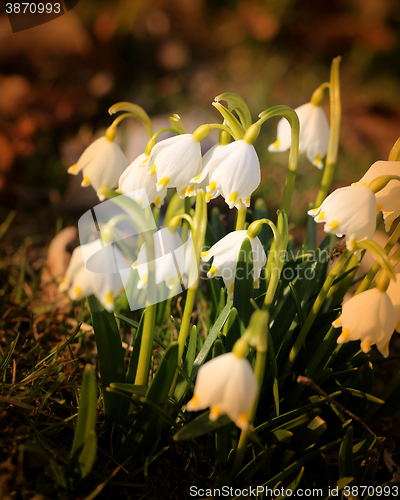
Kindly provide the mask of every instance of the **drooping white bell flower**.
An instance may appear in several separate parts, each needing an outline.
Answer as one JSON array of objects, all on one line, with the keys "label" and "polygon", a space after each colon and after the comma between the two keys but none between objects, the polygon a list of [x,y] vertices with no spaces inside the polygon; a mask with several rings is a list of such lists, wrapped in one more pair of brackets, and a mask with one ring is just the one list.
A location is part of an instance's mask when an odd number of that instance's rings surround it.
[{"label": "drooping white bell flower", "polygon": [[197,411],[210,407],[210,420],[214,421],[221,415],[226,414],[240,429],[247,429],[249,425],[249,414],[253,406],[258,390],[258,384],[249,361],[245,358],[238,357],[233,353],[226,353],[215,358],[201,366],[197,375],[193,398],[187,403],[186,408],[189,411]]},{"label": "drooping white bell flower", "polygon": [[[397,180],[391,180],[384,188],[375,194],[377,202],[377,212],[382,211],[386,230],[388,232],[393,222],[400,214],[400,182]],[[376,161],[369,169],[356,185],[368,185],[375,179],[381,176],[390,175],[400,176],[400,161]]]},{"label": "drooping white bell flower", "polygon": [[203,155],[202,162],[202,173],[190,180],[194,185],[195,190],[200,188],[207,193],[205,195],[206,203],[220,195],[220,191],[216,188],[212,193],[207,191],[207,187],[210,183],[209,178],[210,176],[220,163],[216,162],[211,163],[211,170],[210,167],[210,163],[214,156],[226,146],[218,143],[212,147]]},{"label": "drooping white bell flower", "polygon": [[201,172],[202,163],[200,142],[194,138],[192,134],[183,134],[160,141],[152,149],[148,160],[149,174],[151,175],[156,174],[157,181],[156,190],[161,191],[167,187],[175,187],[181,196],[185,196],[186,191],[190,186],[190,180]]},{"label": "drooping white bell flower", "polygon": [[[209,176],[211,172],[209,169],[209,164],[213,157],[225,146],[217,143],[213,146],[203,155],[202,162],[203,165],[201,174],[198,175],[192,179],[190,179],[191,184],[189,187],[188,191],[191,190],[190,196],[194,196],[199,188],[206,192],[205,198],[206,198],[207,203],[212,199],[216,198],[221,194],[217,189],[212,193],[207,193],[207,187],[209,184]],[[216,168],[217,164],[214,164],[213,170]]]},{"label": "drooping white bell flower", "polygon": [[391,300],[396,314],[396,329],[400,334],[400,273],[396,273],[396,281],[391,280],[389,286],[386,291],[387,294]]},{"label": "drooping white bell flower", "polygon": [[211,152],[201,176],[192,179],[193,182],[200,183],[208,176],[208,182],[206,198],[207,201],[221,193],[230,209],[236,206],[239,210],[243,205],[249,208],[251,195],[259,185],[261,181],[260,161],[253,145],[248,143],[243,140],[238,140],[224,146],[218,146]]},{"label": "drooping white bell flower", "polygon": [[376,288],[361,293],[352,297],[349,301],[343,304],[341,316],[331,324],[336,328],[342,326],[342,332],[336,341],[339,344],[349,341],[360,340],[361,344],[361,349],[366,353],[370,351],[371,345],[375,344],[384,357],[387,357],[389,353],[389,342],[396,326],[396,314],[395,309],[388,294]]},{"label": "drooping white bell flower", "polygon": [[356,242],[367,239],[372,239],[374,233],[376,228],[376,199],[374,194],[368,187],[357,185],[337,189],[325,199],[321,206],[308,211],[308,214],[314,218],[317,223],[325,222],[324,231],[328,233],[332,232],[338,236],[346,235],[346,244],[348,249],[352,250]]},{"label": "drooping white bell flower", "polygon": [[[216,276],[222,277],[225,285],[231,298],[233,297],[236,268],[239,257],[240,250],[244,240],[248,235],[247,230],[238,230],[230,233],[220,240],[207,251],[201,253],[201,257],[203,261],[208,262],[213,257],[213,263],[207,274],[209,278]],[[249,237],[252,249],[253,263],[253,271],[254,287],[258,288],[261,271],[266,263],[266,255],[260,240],[257,236],[253,238]]]},{"label": "drooping white bell flower", "polygon": [[[318,168],[322,169],[324,165],[322,160],[326,155],[328,147],[330,131],[329,123],[321,106],[313,104],[309,102],[295,109],[300,121],[300,126],[299,147],[300,153],[305,153],[309,161]],[[277,140],[269,146],[268,150],[272,152],[280,152],[287,151],[291,145],[291,127],[286,119],[282,118],[278,123],[277,130]]]},{"label": "drooping white bell flower", "polygon": [[[181,237],[177,231],[171,232],[170,228],[164,227],[153,234],[155,261],[155,283],[159,284],[164,281],[170,290],[177,286],[186,270],[185,259],[188,260]],[[148,279],[148,260],[146,246],[144,243],[139,252],[137,260],[132,267],[138,271],[140,279],[138,286],[139,289],[147,287]]]},{"label": "drooping white bell flower", "polygon": [[83,178],[81,185],[84,187],[91,185],[95,190],[100,200],[106,199],[102,193],[102,189],[115,188],[121,175],[128,165],[125,157],[119,145],[114,141],[110,141],[105,137],[101,137],[88,146],[79,159],[77,163],[68,169],[68,173],[76,175],[82,170]]},{"label": "drooping white bell flower", "polygon": [[[114,299],[123,293],[123,284],[118,269],[123,269],[130,266],[119,250],[113,245],[103,246],[99,239],[95,241],[75,248],[72,254],[71,259],[64,278],[58,289],[62,292],[67,291],[71,300],[78,300],[90,295],[95,295],[106,310],[112,311],[114,307]],[[88,269],[88,267],[96,270],[101,272],[94,272]]]},{"label": "drooping white bell flower", "polygon": [[128,195],[132,194],[131,198],[137,202],[142,202],[142,199],[140,195],[140,190],[145,189],[149,203],[154,203],[157,208],[162,205],[167,194],[167,189],[164,189],[160,192],[157,191],[155,178],[148,175],[148,170],[145,168],[141,168],[147,163],[148,157],[144,152],[130,164],[120,177],[118,182],[119,188],[118,190],[121,194]]}]

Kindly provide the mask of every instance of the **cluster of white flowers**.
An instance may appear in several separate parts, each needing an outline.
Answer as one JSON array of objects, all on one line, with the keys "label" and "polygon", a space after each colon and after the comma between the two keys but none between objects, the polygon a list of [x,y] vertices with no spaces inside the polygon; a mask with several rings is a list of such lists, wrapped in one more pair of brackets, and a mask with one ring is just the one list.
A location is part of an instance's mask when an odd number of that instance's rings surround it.
[{"label": "cluster of white flowers", "polygon": [[[357,182],[350,186],[338,189],[326,198],[321,206],[308,212],[317,223],[324,223],[324,231],[339,236],[346,235],[346,248],[352,251],[356,243],[365,240],[371,240],[375,234],[377,214],[382,211],[387,231],[390,227],[393,221],[400,213],[400,182],[395,179],[390,180],[384,188],[375,193],[368,186],[381,176],[400,176],[400,161],[379,161],[374,163],[362,178]],[[355,296],[343,305],[341,316],[331,324],[337,328],[342,327],[342,332],[336,341],[340,344],[349,341],[360,340],[363,352],[369,352],[372,345],[376,345],[383,356],[387,357],[389,353],[389,343],[395,329],[400,332],[400,275],[397,275],[396,282],[392,281],[386,291],[382,291],[376,288],[364,292]]]},{"label": "cluster of white flowers", "polygon": [[324,231],[339,236],[346,235],[346,246],[350,251],[358,241],[373,239],[376,227],[376,214],[382,211],[386,226],[386,230],[389,230],[392,223],[400,214],[400,183],[397,179],[390,180],[386,186],[375,194],[368,186],[375,180],[383,176],[400,176],[400,161],[379,161],[374,163],[362,178],[351,186],[337,189],[325,199],[321,206],[307,212],[319,223],[325,223]]},{"label": "cluster of white flowers", "polygon": [[[227,144],[222,140],[202,156],[200,143],[207,129],[222,127],[227,134],[226,125],[204,125],[192,133],[182,133],[156,143],[157,134],[150,139],[145,152],[136,158],[129,166],[121,149],[115,141],[115,129],[109,129],[105,136],[93,142],[85,151],[77,163],[67,171],[75,175],[82,171],[83,177],[82,186],[92,185],[101,200],[105,198],[105,190],[114,188],[143,206],[141,192],[145,191],[148,202],[159,208],[163,203],[169,188],[175,188],[181,199],[196,195],[199,189],[204,190],[206,203],[221,195],[230,209],[249,207],[251,196],[261,183],[260,162],[256,151],[246,132],[240,137],[231,132],[236,139]],[[375,193],[370,184],[382,176],[400,177],[400,161],[377,161],[357,183],[336,190],[318,207],[307,212],[319,223],[324,223],[325,232],[346,236],[346,247],[351,252],[359,241],[372,240],[376,227],[376,214],[382,212],[387,231],[400,213],[400,182],[395,178]],[[259,387],[252,368],[243,351],[235,349],[204,364],[198,372],[193,398],[186,405],[187,411],[196,411],[210,407],[210,419],[215,420],[225,413],[240,429],[247,429]],[[342,306],[342,315],[331,324],[336,328],[342,327],[337,343],[360,340],[362,351],[368,352],[374,343],[383,356],[388,357],[390,339],[395,329],[400,332],[400,273],[383,292],[379,287],[356,295]],[[105,266],[104,273],[95,273],[88,270],[87,261],[99,251],[99,240],[76,248],[59,291],[68,291],[72,300],[94,294],[108,311],[113,311],[115,298],[123,291],[119,273]],[[213,260],[207,274],[209,278],[222,277],[229,296],[233,298],[237,264],[243,242],[248,238],[252,251],[254,288],[258,288],[262,269],[266,264],[267,258],[256,230],[234,230],[200,255],[204,263]],[[169,290],[178,289],[184,284],[183,276],[188,276],[194,249],[190,237],[184,246],[179,234],[169,228],[164,228],[153,233],[155,281],[156,285],[164,283]],[[300,121],[299,150],[319,169],[323,169],[323,158],[327,155],[330,132],[328,121],[322,108],[318,93],[307,103],[295,109]],[[283,117],[278,124],[276,141],[267,148],[272,152],[287,151],[292,145],[291,126]],[[147,252],[144,243],[132,268],[138,270],[138,289],[147,288],[149,273]],[[112,261],[119,268],[130,268],[118,248],[110,246]]]},{"label": "cluster of white flowers", "polygon": [[[261,182],[260,163],[255,148],[244,139],[236,140],[226,145],[215,144],[202,158],[200,143],[196,134],[182,134],[158,142],[151,149],[149,156],[143,153],[128,166],[122,150],[115,141],[115,133],[108,133],[105,137],[95,140],[84,152],[76,164],[69,168],[67,172],[77,175],[81,170],[83,174],[82,187],[92,185],[101,200],[104,200],[104,190],[119,186],[118,191],[124,194],[144,188],[148,194],[149,201],[157,206],[161,206],[167,193],[167,188],[175,188],[182,198],[195,195],[198,188],[206,189],[206,202],[221,195],[230,208],[249,207],[251,196]],[[323,167],[322,160],[326,154],[329,140],[329,125],[322,108],[311,103],[307,103],[296,109],[301,124],[300,135],[300,151],[306,153],[310,161],[319,168]],[[274,152],[289,150],[291,143],[290,124],[283,118],[278,124],[278,139],[268,148]]]},{"label": "cluster of white flowers", "polygon": [[[261,182],[260,162],[254,146],[244,138],[235,140],[227,144],[216,144],[202,157],[200,141],[204,136],[199,128],[192,134],[184,133],[155,143],[128,166],[123,152],[114,141],[115,133],[96,140],[84,152],[76,165],[69,168],[71,174],[83,173],[82,186],[92,185],[102,200],[104,189],[118,187],[117,192],[129,196],[144,189],[149,202],[159,207],[163,204],[168,188],[174,188],[181,198],[194,196],[200,188],[204,190],[207,203],[221,194],[229,208],[249,207],[251,196]],[[372,239],[376,228],[376,214],[382,212],[387,231],[400,213],[400,181],[393,179],[375,193],[370,184],[381,176],[400,176],[400,161],[377,161],[356,184],[335,190],[320,206],[307,212],[319,223],[324,223],[325,232],[345,236],[347,249],[352,251],[358,242]],[[341,317],[333,323],[335,327],[344,328],[337,342],[361,339],[361,347],[366,353],[374,343],[385,357],[388,352],[388,343],[395,327],[399,330],[400,319],[399,310],[400,280],[390,285],[385,293],[375,288],[356,296],[344,305]],[[252,247],[254,268],[254,286],[258,288],[261,271],[266,263],[266,255],[259,238],[242,229],[230,233],[200,255],[204,262],[213,261],[207,275],[222,277],[229,296],[233,297],[236,268],[242,243],[247,236]],[[330,132],[328,122],[317,98],[295,109],[300,121],[299,148],[316,167],[323,168],[322,161],[327,152]],[[108,310],[112,310],[114,298],[119,294],[115,276],[109,277],[87,271],[77,249],[60,289],[68,289],[72,299],[94,293]],[[173,288],[182,279],[181,270],[172,265],[165,265],[166,259],[172,259],[170,254],[166,255],[165,248],[176,248],[176,235],[159,232],[154,234],[155,258],[164,263],[156,269],[155,283],[165,282],[168,288]],[[278,122],[276,141],[268,147],[270,152],[286,151],[291,145],[291,127],[285,118]],[[140,275],[138,288],[146,287],[148,274],[146,250],[143,246],[133,267]],[[180,260],[186,264],[190,261],[190,256],[182,254]],[[132,197],[140,204],[142,199]],[[361,310],[369,312],[360,315]],[[160,246],[161,239],[165,242]]]}]

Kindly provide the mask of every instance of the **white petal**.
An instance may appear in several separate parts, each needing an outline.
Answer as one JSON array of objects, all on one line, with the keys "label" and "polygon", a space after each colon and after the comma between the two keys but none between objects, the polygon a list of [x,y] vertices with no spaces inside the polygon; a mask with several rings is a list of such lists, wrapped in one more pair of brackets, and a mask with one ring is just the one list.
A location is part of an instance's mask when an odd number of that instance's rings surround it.
[{"label": "white petal", "polygon": [[325,232],[333,232],[338,235],[345,234],[347,246],[351,250],[355,242],[367,239],[372,239],[376,226],[376,199],[372,191],[365,186],[356,185],[337,189],[328,196],[319,208],[308,211],[308,214],[315,218],[316,222],[325,222],[324,228]]},{"label": "white petal", "polygon": [[[385,221],[386,230],[389,230],[392,222],[400,215],[400,205],[399,201],[400,197],[400,182],[392,179],[386,186],[375,195],[377,200],[378,210],[382,210]],[[374,163],[357,184],[367,185],[379,176],[388,175],[393,175],[400,176],[400,161],[379,161]]]},{"label": "white petal", "polygon": [[209,183],[214,182],[218,191],[220,191],[229,207],[234,208],[236,200],[240,201],[244,204],[247,204],[247,200],[259,185],[261,180],[260,163],[256,152],[253,146],[243,141],[239,140],[225,146],[214,154],[209,164]]},{"label": "white petal", "polygon": [[285,151],[289,149],[291,145],[291,128],[289,122],[285,118],[281,118],[278,123],[277,130],[277,138],[275,142],[268,146],[268,150],[271,152],[281,152]]},{"label": "white petal", "polygon": [[379,345],[381,349],[388,343],[396,325],[396,313],[388,294],[375,289],[371,289],[353,297],[343,305],[341,319],[341,323],[345,337],[344,341],[360,340],[362,348],[367,352],[369,347],[364,348],[362,343],[366,342]]},{"label": "white petal", "polygon": [[234,366],[235,356],[231,353],[226,353],[215,358],[201,366],[197,375],[194,393],[196,397],[194,402],[189,402],[186,407],[188,411],[195,411],[207,408],[207,407],[217,405],[222,402],[227,380],[230,376],[232,367]]},{"label": "white petal", "polygon": [[392,303],[395,310],[396,316],[396,330],[400,333],[400,273],[396,273],[396,281],[391,280],[389,286],[387,290],[387,294],[391,300]]},{"label": "white petal", "polygon": [[252,367],[246,358],[237,358],[236,356],[231,368],[231,373],[226,386],[222,403],[220,405],[221,412],[227,414],[232,421],[238,423],[243,413],[249,415],[254,403],[258,390],[258,385]]},{"label": "white petal", "polygon": [[[167,194],[167,188],[158,192],[156,186],[156,180],[155,176],[148,176],[148,168],[142,168],[143,161],[148,157],[144,154],[142,154],[131,163],[121,176],[119,180],[119,188],[123,195],[127,195],[135,201],[141,203],[142,208],[145,208],[149,203],[153,203],[160,207]],[[146,197],[143,197],[142,189],[145,189]]]},{"label": "white petal", "polygon": [[117,143],[108,141],[104,136],[93,143],[93,148],[88,155],[85,155],[86,150],[78,162],[78,168],[82,158],[82,171],[84,178],[89,179],[89,182],[97,193],[103,185],[111,188],[115,187],[122,173],[127,167],[126,159],[121,149]]},{"label": "white petal", "polygon": [[202,164],[200,143],[193,138],[192,134],[183,134],[165,140],[155,145],[151,153],[148,163],[150,170],[155,164],[156,168],[157,184],[165,178],[169,178],[168,187],[189,186],[190,180],[200,174]]}]

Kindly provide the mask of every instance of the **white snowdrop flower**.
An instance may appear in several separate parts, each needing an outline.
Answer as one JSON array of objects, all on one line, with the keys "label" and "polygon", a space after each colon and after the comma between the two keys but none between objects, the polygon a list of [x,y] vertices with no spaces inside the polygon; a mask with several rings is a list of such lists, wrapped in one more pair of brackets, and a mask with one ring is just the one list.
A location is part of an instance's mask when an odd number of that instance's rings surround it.
[{"label": "white snowdrop flower", "polygon": [[190,185],[190,179],[196,176],[200,173],[202,165],[201,150],[200,142],[195,139],[192,134],[183,134],[160,141],[152,149],[148,160],[149,174],[151,175],[156,174],[157,182],[156,187],[157,191],[161,191],[167,187],[175,187],[180,195],[184,197]]},{"label": "white snowdrop flower", "polygon": [[238,357],[233,353],[226,353],[215,358],[201,366],[197,375],[193,398],[187,403],[186,408],[189,411],[197,411],[210,407],[210,420],[214,421],[221,415],[226,414],[240,429],[247,429],[249,425],[249,415],[254,403],[258,389],[258,384],[249,361],[245,358]]},{"label": "white snowdrop flower", "polygon": [[[78,300],[90,295],[95,295],[106,310],[112,311],[114,307],[114,299],[123,293],[123,284],[118,270],[129,267],[129,265],[119,250],[113,245],[103,246],[99,239],[92,242],[79,246],[73,251],[69,265],[64,278],[58,289],[62,292],[67,291],[71,300]],[[94,272],[88,269],[89,266],[96,269],[102,269],[103,272]],[[116,262],[118,269],[115,267]]]},{"label": "white snowdrop flower", "polygon": [[376,228],[376,199],[374,194],[368,187],[358,185],[341,188],[336,190],[326,198],[320,207],[308,211],[308,214],[314,217],[315,221],[320,223],[325,222],[324,231],[328,233],[332,232],[338,236],[346,235],[346,244],[348,249],[352,250],[356,242],[367,239],[372,239]]},{"label": "white snowdrop flower", "polygon": [[[377,212],[382,211],[386,230],[388,232],[393,222],[400,214],[400,182],[397,180],[391,180],[384,188],[375,194],[377,202]],[[368,185],[375,179],[381,176],[390,175],[400,176],[400,161],[376,161],[369,169],[356,185]]]},{"label": "white snowdrop flower", "polygon": [[207,162],[201,175],[192,179],[193,182],[200,183],[208,176],[208,182],[206,198],[207,201],[221,193],[230,209],[236,206],[239,210],[243,205],[249,208],[251,195],[259,185],[261,181],[260,163],[257,154],[253,145],[248,143],[243,140],[237,140],[225,146],[218,146],[215,150],[210,153],[211,157],[206,159]]},{"label": "white snowdrop flower", "polygon": [[95,190],[100,200],[106,199],[102,193],[102,189],[113,188],[117,186],[118,180],[123,172],[127,167],[127,161],[119,145],[114,141],[110,141],[105,137],[101,137],[88,146],[79,159],[77,163],[68,169],[68,173],[76,175],[82,170],[83,178],[81,185],[84,187],[91,185]]},{"label": "white snowdrop flower", "polygon": [[[181,237],[177,231],[173,232],[167,226],[153,233],[155,260],[155,283],[159,284],[164,281],[167,287],[171,290],[180,282],[185,271],[185,252]],[[148,260],[146,246],[144,243],[139,252],[137,260],[132,267],[138,271],[140,279],[138,286],[139,289],[147,287],[148,279]]]},{"label": "white snowdrop flower", "polygon": [[160,192],[157,191],[155,178],[148,175],[148,171],[146,168],[142,168],[147,161],[148,157],[147,155],[143,153],[130,164],[120,177],[118,182],[119,188],[117,191],[124,195],[128,195],[132,194],[131,198],[135,201],[141,203],[142,201],[140,194],[140,190],[145,189],[149,203],[154,203],[158,207],[162,205],[167,194],[167,189],[165,189]]},{"label": "white snowdrop flower", "polygon": [[391,280],[389,286],[386,291],[387,294],[391,300],[396,314],[396,329],[400,334],[400,273],[396,273],[396,281]]},{"label": "white snowdrop flower", "polygon": [[[301,153],[305,153],[309,161],[315,166],[321,170],[324,166],[322,160],[326,155],[328,147],[330,131],[329,124],[325,114],[321,106],[317,106],[309,102],[295,109],[300,121],[300,125],[299,148]],[[291,127],[286,119],[282,118],[278,123],[277,130],[277,140],[269,146],[268,150],[272,152],[282,152],[288,150],[291,145]]]},{"label": "white snowdrop flower", "polygon": [[212,192],[207,192],[207,186],[210,184],[209,179],[210,176],[220,163],[212,161],[210,169],[210,163],[214,156],[226,146],[218,143],[212,147],[203,155],[202,162],[202,173],[197,176],[190,181],[194,186],[194,192],[201,188],[206,192],[205,198],[208,203],[211,199],[217,198],[220,194],[220,190],[216,189]]},{"label": "white snowdrop flower", "polygon": [[[248,235],[247,230],[238,230],[230,233],[220,240],[207,251],[202,252],[201,257],[203,261],[208,262],[213,256],[213,262],[211,267],[207,274],[209,278],[216,276],[222,277],[225,285],[231,298],[233,297],[236,268],[239,257],[240,250],[244,240]],[[253,271],[254,287],[258,288],[261,271],[266,263],[266,255],[260,240],[257,236],[254,238],[249,237],[251,245],[253,258]]]},{"label": "white snowdrop flower", "polygon": [[375,344],[384,357],[387,357],[389,353],[389,342],[396,326],[396,314],[395,309],[388,294],[375,288],[361,293],[352,297],[349,301],[343,304],[341,316],[331,324],[336,328],[342,326],[342,332],[336,341],[339,344],[349,341],[360,340],[361,344],[361,349],[366,353],[370,351],[371,345]]}]

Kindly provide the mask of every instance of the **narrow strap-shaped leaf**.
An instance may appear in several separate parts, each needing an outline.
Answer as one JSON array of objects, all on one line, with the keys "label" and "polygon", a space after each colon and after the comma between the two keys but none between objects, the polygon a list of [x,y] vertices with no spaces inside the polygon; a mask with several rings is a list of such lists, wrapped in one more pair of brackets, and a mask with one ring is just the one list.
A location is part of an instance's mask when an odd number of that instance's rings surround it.
[{"label": "narrow strap-shaped leaf", "polygon": [[136,376],[141,344],[145,312],[143,311],[140,321],[138,325],[134,342],[130,361],[126,377],[126,383],[134,384]]},{"label": "narrow strap-shaped leaf", "polygon": [[106,391],[106,388],[113,382],[121,383],[125,382],[125,367],[122,344],[120,335],[114,315],[106,311],[94,296],[88,296],[88,302],[92,318],[99,360],[99,367],[101,379],[104,408],[105,421],[107,432],[110,436],[113,426],[120,424],[126,415],[129,407],[127,402],[122,400],[118,395]]},{"label": "narrow strap-shaped leaf", "polygon": [[225,348],[227,352],[231,352],[234,344],[241,337],[241,333],[240,322],[236,308],[233,307],[230,313],[227,321],[224,326],[225,342]]},{"label": "narrow strap-shaped leaf", "polygon": [[376,437],[372,435],[369,435],[357,443],[353,445],[352,454],[353,452],[354,469],[357,471],[365,460],[368,455],[372,449],[376,442]]},{"label": "narrow strap-shaped leaf", "polygon": [[212,432],[232,422],[226,415],[222,416],[216,421],[211,421],[209,418],[209,411],[206,412],[200,415],[193,420],[188,424],[178,431],[174,436],[174,441],[181,441],[185,440],[194,439],[202,436],[207,433]]},{"label": "narrow strap-shaped leaf", "polygon": [[70,474],[78,480],[83,478],[90,473],[96,456],[97,442],[95,431],[97,418],[97,383],[95,375],[91,366],[86,364],[83,376],[79,409],[68,469]]},{"label": "narrow strap-shaped leaf", "polygon": [[190,377],[192,371],[196,353],[197,341],[197,328],[194,324],[193,326],[190,335],[188,347],[185,359],[183,364],[183,368],[184,368],[188,376]]},{"label": "narrow strap-shaped leaf", "polygon": [[172,382],[174,378],[177,367],[178,357],[178,342],[173,342],[168,347],[157,369],[154,377],[147,391],[145,400],[152,405],[142,407],[138,416],[125,440],[117,457],[118,461],[123,461],[136,452],[139,447],[146,441],[150,434],[155,432],[156,425],[159,415],[151,406],[157,405],[159,407],[164,405],[167,401]]},{"label": "narrow strap-shaped leaf", "polygon": [[[302,467],[298,475],[297,476],[289,485],[283,492],[283,493],[276,497],[275,500],[282,500],[288,496],[292,496],[293,491],[294,493],[300,483],[301,480],[304,472],[304,467]],[[286,494],[286,493],[290,493],[291,494],[287,495]]]},{"label": "narrow strap-shaped leaf", "polygon": [[263,450],[250,461],[246,465],[235,477],[235,480],[243,484],[248,484],[253,476],[260,468],[264,466],[267,461],[275,451],[277,445],[273,445],[264,450]]},{"label": "narrow strap-shaped leaf", "polygon": [[234,290],[233,306],[237,309],[240,319],[246,328],[249,324],[250,318],[254,310],[249,300],[254,298],[254,273],[251,242],[246,237],[241,246],[239,257],[236,268]]},{"label": "narrow strap-shaped leaf", "polygon": [[[192,371],[193,365],[195,359],[197,343],[197,328],[194,324],[191,330],[188,347],[186,353],[183,363],[182,369],[187,376],[190,377]],[[188,383],[184,376],[181,375],[178,380],[174,393],[174,399],[179,402],[185,393],[188,386]]]},{"label": "narrow strap-shaped leaf", "polygon": [[340,478],[351,477],[355,478],[355,473],[353,457],[353,427],[349,426],[345,434],[342,442],[340,447],[338,461],[339,474]]},{"label": "narrow strap-shaped leaf", "polygon": [[164,355],[153,379],[146,395],[146,398],[157,404],[163,405],[166,402],[175,373],[177,367],[178,357],[178,342],[173,342],[168,347]]},{"label": "narrow strap-shaped leaf", "polygon": [[205,341],[201,350],[194,361],[193,368],[191,375],[192,380],[194,380],[200,367],[205,361],[212,346],[223,326],[229,315],[233,303],[230,299],[224,308],[211,329]]},{"label": "narrow strap-shaped leaf", "polygon": [[0,361],[0,375],[7,368],[14,350],[18,341],[20,333],[18,331],[16,338],[8,344]]}]

